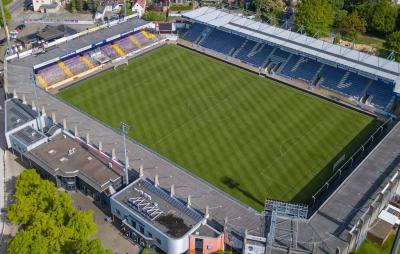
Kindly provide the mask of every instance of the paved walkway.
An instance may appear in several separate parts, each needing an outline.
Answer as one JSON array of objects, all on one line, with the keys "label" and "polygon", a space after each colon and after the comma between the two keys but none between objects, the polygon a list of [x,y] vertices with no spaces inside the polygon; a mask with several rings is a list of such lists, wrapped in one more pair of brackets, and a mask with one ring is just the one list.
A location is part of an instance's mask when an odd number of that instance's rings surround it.
[{"label": "paved walkway", "polygon": [[103,213],[93,202],[90,198],[86,196],[79,192],[67,192],[72,197],[74,201],[74,205],[79,209],[86,210],[94,210],[94,220],[97,226],[98,230],[97,235],[96,233],[95,238],[99,238],[102,242],[105,248],[113,250],[114,253],[119,254],[135,254],[139,253],[139,249],[137,245],[135,245],[124,237],[114,225],[110,223],[105,221],[106,214]]}]

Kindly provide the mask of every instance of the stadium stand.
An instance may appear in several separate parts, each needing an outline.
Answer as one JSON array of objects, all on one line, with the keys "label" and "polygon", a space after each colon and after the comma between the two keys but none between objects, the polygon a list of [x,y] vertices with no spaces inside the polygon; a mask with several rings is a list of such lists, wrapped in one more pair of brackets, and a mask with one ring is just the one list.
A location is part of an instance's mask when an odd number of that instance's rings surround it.
[{"label": "stadium stand", "polygon": [[375,81],[350,70],[345,70],[340,67],[326,64],[302,55],[293,54],[277,46],[271,45],[265,42],[258,42],[249,37],[242,36],[225,31],[202,24],[194,22],[184,34],[183,39],[199,45],[210,50],[235,58],[247,64],[264,69],[269,72],[274,72],[278,75],[290,79],[301,80],[315,86],[323,88],[348,97],[354,98],[360,101],[368,103],[377,109],[382,110],[390,111],[397,102],[395,96],[393,84],[389,85],[379,81]]},{"label": "stadium stand", "polygon": [[100,50],[101,53],[111,60],[125,55],[139,48],[144,47],[158,40],[158,36],[145,31],[134,34],[132,34],[100,46],[96,49],[91,50],[84,53],[77,54],[44,67],[36,71],[36,78],[40,86],[45,88],[50,85],[52,85],[89,70],[97,66],[102,63],[94,59],[91,55]]},{"label": "stadium stand", "polygon": [[392,91],[393,91],[393,85],[389,85],[384,83],[380,81],[373,81],[367,90],[367,96],[372,98],[371,99],[370,103],[376,107],[381,108],[379,109],[385,110],[388,106],[390,109],[390,104],[393,104],[396,98]]}]

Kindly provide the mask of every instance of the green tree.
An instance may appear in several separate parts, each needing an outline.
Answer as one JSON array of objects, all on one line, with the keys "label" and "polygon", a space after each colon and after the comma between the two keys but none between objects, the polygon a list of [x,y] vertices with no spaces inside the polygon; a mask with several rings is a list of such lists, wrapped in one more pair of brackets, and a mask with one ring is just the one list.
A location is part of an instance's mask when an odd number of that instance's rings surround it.
[{"label": "green tree", "polygon": [[279,19],[281,18],[284,12],[285,4],[282,0],[256,0],[254,4],[256,4],[256,7],[260,14],[262,20],[267,20],[271,18],[272,18],[272,22],[277,24]]},{"label": "green tree", "polygon": [[9,254],[20,253],[48,253],[74,253],[82,247],[89,249],[99,248],[99,242],[89,242],[91,236],[96,232],[97,228],[93,221],[93,211],[77,211],[73,205],[72,200],[65,192],[59,192],[52,182],[46,180],[42,180],[35,170],[26,170],[17,179],[16,184],[15,203],[10,205],[7,211],[7,219],[21,226],[21,229],[11,241],[8,251]]},{"label": "green tree", "polygon": [[76,10],[80,12],[83,11],[84,4],[83,0],[76,0]]},{"label": "green tree", "polygon": [[295,18],[296,26],[298,27],[303,26],[306,33],[312,36],[318,32],[320,36],[324,36],[328,35],[332,27],[334,18],[332,5],[326,0],[304,0],[299,4],[297,14]]},{"label": "green tree", "polygon": [[[392,50],[396,52],[397,52],[395,57],[396,61],[400,61],[400,31],[396,31],[388,36],[384,45],[385,48],[388,49]],[[386,51],[385,53],[384,51],[384,55],[387,55],[391,52]]]},{"label": "green tree", "polygon": [[75,13],[77,10],[77,0],[71,0],[70,3],[70,8],[72,13]]},{"label": "green tree", "polygon": [[359,5],[357,8],[360,14],[367,22],[368,31],[376,34],[382,37],[391,33],[395,30],[396,26],[397,19],[398,13],[398,7],[388,0],[379,0],[376,2],[369,2]]},{"label": "green tree", "polygon": [[365,20],[359,16],[357,10],[356,10],[344,18],[343,19],[341,23],[341,29],[345,34],[348,37],[355,39],[358,33],[362,33],[366,32],[366,27],[367,25]]},{"label": "green tree", "polygon": [[101,241],[97,239],[89,241],[86,240],[82,242],[76,252],[78,254],[94,254],[92,253],[101,254],[110,254],[114,253],[110,250],[105,250],[102,245]]}]

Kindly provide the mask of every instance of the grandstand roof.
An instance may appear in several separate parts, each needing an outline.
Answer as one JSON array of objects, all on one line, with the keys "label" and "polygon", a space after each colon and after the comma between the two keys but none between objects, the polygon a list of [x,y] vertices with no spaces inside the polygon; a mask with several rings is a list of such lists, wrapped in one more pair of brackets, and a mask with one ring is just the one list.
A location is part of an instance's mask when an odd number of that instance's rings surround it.
[{"label": "grandstand roof", "polygon": [[354,70],[362,75],[376,79],[379,78],[395,83],[395,92],[400,93],[400,63],[375,56],[355,50],[333,44],[295,32],[277,27],[264,23],[252,20],[235,14],[231,14],[211,7],[203,7],[183,14],[184,18],[241,34],[258,40],[262,40],[284,48],[286,50],[304,54],[310,57],[317,58],[330,64],[337,65]]}]

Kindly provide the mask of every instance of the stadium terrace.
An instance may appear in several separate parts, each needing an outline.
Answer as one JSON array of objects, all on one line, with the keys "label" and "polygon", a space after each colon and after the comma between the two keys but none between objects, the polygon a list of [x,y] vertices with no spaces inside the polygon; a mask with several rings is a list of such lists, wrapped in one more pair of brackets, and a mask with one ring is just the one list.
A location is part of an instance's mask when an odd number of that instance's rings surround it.
[{"label": "stadium terrace", "polygon": [[[400,112],[400,67],[398,63],[327,43],[310,37],[247,19],[212,8],[205,7],[184,13],[185,28],[176,37],[157,33],[157,24],[136,18],[118,21],[51,42],[33,50],[7,57],[5,117],[7,146],[38,170],[43,177],[68,190],[78,190],[94,199],[95,203],[108,211],[118,229],[135,242],[153,248],[162,253],[212,253],[219,250],[232,250],[236,253],[283,253],[289,250],[301,253],[350,253],[359,246],[378,213],[384,208],[399,187],[400,125],[397,120]],[[348,115],[373,120],[373,128],[352,152],[337,158],[327,177],[316,187],[317,191],[309,197],[310,203],[303,204],[280,200],[267,199],[261,212],[175,162],[131,137],[126,139],[126,146],[121,132],[95,117],[93,112],[84,111],[83,106],[64,101],[60,95],[76,89],[78,95],[92,88],[84,83],[111,74],[122,80],[131,80],[128,74],[134,68],[134,82],[141,80],[145,69],[160,68],[165,50],[190,59],[179,59],[178,63],[197,63],[215,66],[245,80],[251,80],[254,85],[263,82],[263,90],[275,93],[263,100],[285,108],[278,100],[297,97],[297,104],[305,100],[312,106],[334,108],[343,119]],[[253,194],[229,178],[223,178],[225,184],[251,199]],[[85,99],[86,103],[99,103],[96,93],[92,90]],[[146,97],[146,106],[155,106],[153,94],[142,93],[140,97]],[[130,99],[127,105],[115,94],[120,105],[135,107],[139,101]],[[140,66],[134,65],[140,61],[155,63]],[[311,143],[319,138],[317,133],[310,138]],[[182,102],[173,96],[174,106]],[[196,110],[184,103],[184,110]],[[107,82],[107,87],[116,86],[116,82]],[[101,111],[108,112],[102,105],[96,104]],[[108,110],[118,110],[114,104]],[[207,102],[217,98],[205,97]],[[192,70],[206,76],[201,70]],[[156,86],[157,92],[164,92]],[[206,121],[206,126],[213,125]]]}]

